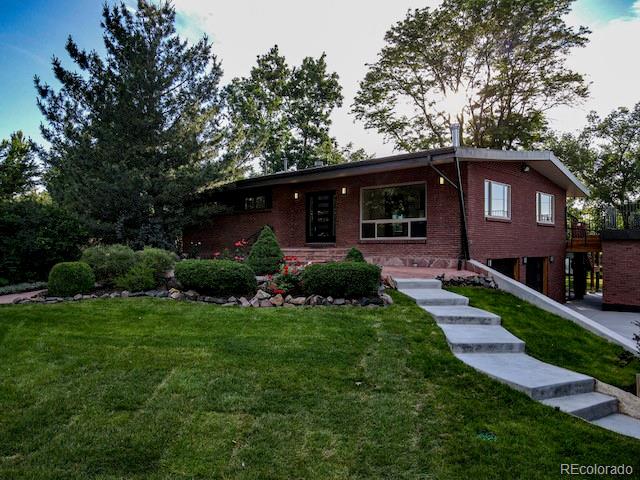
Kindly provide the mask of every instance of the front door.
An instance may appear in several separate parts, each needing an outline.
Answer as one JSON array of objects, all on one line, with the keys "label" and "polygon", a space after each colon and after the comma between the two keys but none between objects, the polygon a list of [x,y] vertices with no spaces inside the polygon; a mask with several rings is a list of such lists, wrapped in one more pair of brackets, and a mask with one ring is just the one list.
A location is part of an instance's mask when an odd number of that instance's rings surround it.
[{"label": "front door", "polygon": [[335,230],[335,201],[336,195],[335,191],[325,191],[323,192],[314,192],[306,194],[306,239],[307,243],[335,243],[336,239]]}]

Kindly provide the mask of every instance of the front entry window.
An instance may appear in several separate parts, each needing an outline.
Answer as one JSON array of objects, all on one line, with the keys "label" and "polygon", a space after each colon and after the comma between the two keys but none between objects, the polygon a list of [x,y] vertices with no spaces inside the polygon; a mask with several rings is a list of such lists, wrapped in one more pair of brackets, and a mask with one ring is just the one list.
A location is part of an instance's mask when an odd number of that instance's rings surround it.
[{"label": "front entry window", "polygon": [[426,187],[424,183],[417,184],[395,185],[371,188],[362,188],[361,193],[361,239],[392,239],[411,238],[422,239],[426,238]]}]

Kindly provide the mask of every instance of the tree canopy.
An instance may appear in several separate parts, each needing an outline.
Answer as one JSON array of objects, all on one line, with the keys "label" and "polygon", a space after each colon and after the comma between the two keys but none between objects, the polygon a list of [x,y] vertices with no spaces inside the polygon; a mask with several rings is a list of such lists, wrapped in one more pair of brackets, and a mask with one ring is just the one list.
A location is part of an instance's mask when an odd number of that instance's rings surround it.
[{"label": "tree canopy", "polygon": [[336,163],[345,160],[335,140],[329,133],[331,122],[330,115],[335,108],[341,106],[343,97],[337,74],[328,72],[325,54],[317,58],[306,57],[299,66],[290,67],[276,45],[263,55],[259,56],[248,77],[234,78],[225,90],[227,113],[226,153],[231,164],[248,165],[251,160],[258,160],[261,173],[271,173],[283,170],[286,162],[287,167],[306,168],[312,166],[317,159],[327,163]]},{"label": "tree canopy", "polygon": [[65,48],[78,71],[67,70],[58,58],[53,58],[53,73],[62,86],[58,91],[35,78],[39,106],[45,121],[40,130],[51,147],[42,155],[47,166],[46,184],[54,200],[78,213],[87,225],[93,237],[102,241],[128,243],[135,247],[151,245],[173,248],[183,226],[190,219],[185,204],[200,188],[233,171],[235,167],[215,160],[220,140],[219,116],[221,105],[219,85],[222,70],[206,37],[192,45],[181,39],[175,32],[175,11],[169,2],[152,3],[140,0],[133,12],[123,3],[112,6],[105,4],[102,14],[103,41],[106,53],[102,57],[95,51],[83,51],[70,36]]},{"label": "tree canopy", "polygon": [[385,44],[375,63],[371,64],[355,98],[352,111],[365,127],[375,129],[398,149],[412,151],[449,145],[448,127],[452,123],[462,124],[464,143],[471,146],[505,149],[528,148],[541,139],[546,127],[545,111],[559,105],[571,105],[586,97],[588,90],[583,76],[567,67],[566,60],[571,49],[586,45],[588,31],[585,27],[573,28],[563,18],[569,11],[573,0],[444,0],[440,7],[410,10],[405,19],[394,25],[385,35]]},{"label": "tree canopy", "polygon": [[35,187],[36,183],[36,176],[40,173],[35,158],[35,144],[29,139],[25,138],[21,130],[11,134],[9,139],[2,140],[0,143],[0,200],[9,200],[18,195],[27,193]]}]

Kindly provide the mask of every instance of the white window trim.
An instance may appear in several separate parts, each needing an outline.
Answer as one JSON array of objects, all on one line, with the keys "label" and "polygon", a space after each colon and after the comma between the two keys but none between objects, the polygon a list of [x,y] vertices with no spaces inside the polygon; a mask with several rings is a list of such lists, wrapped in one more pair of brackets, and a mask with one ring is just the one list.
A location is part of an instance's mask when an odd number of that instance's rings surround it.
[{"label": "white window trim", "polygon": [[[484,207],[483,211],[485,218],[489,219],[504,220],[511,220],[512,212],[511,201],[512,203],[511,185],[509,184],[488,179],[484,179],[484,189],[483,193],[484,201]],[[487,214],[487,211],[491,212],[491,188],[489,188],[489,199],[488,197],[489,204],[487,209],[487,202],[486,193],[487,183],[499,185],[507,187],[507,216],[499,216]]]},{"label": "white window trim", "polygon": [[[369,241],[390,240],[424,240],[428,237],[411,237],[411,222],[416,221],[427,221],[426,215],[427,209],[427,181],[424,182],[409,182],[360,187],[360,193],[359,208],[360,212],[359,235],[359,240],[365,242]],[[425,193],[425,217],[408,218],[398,219],[364,220],[363,217],[363,195],[365,190],[371,190],[391,187],[408,186],[410,185],[424,185]],[[408,223],[408,236],[404,237],[384,237],[362,238],[362,226],[364,223],[376,225],[375,230],[377,234],[377,224],[402,223]]]},{"label": "white window trim", "polygon": [[[544,192],[538,191],[536,193],[536,219],[537,223],[541,224],[550,225],[555,225],[555,195]],[[546,195],[551,197],[551,221],[541,220],[540,217],[540,203],[541,195]]]}]

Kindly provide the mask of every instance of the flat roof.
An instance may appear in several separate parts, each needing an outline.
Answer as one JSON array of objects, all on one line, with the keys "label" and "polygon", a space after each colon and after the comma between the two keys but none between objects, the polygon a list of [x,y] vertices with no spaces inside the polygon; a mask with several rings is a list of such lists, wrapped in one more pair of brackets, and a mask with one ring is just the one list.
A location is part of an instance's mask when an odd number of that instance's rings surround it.
[{"label": "flat roof", "polygon": [[300,170],[281,172],[239,180],[225,184],[222,189],[240,189],[285,184],[294,184],[313,181],[398,170],[431,165],[439,165],[453,162],[456,157],[461,161],[488,161],[521,162],[526,164],[566,190],[569,196],[580,197],[589,195],[589,191],[551,151],[542,150],[536,151],[515,151],[461,147],[448,147],[394,155],[354,162],[314,167]]}]

